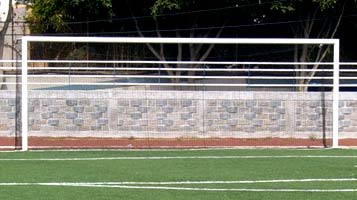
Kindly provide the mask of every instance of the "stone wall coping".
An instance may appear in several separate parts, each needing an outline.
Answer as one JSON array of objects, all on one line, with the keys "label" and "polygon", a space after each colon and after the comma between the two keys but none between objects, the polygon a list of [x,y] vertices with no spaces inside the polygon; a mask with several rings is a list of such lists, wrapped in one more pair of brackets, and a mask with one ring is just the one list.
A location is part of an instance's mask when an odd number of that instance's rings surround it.
[{"label": "stone wall coping", "polygon": [[[198,91],[184,91],[164,90],[160,91],[146,90],[123,90],[119,91],[99,90],[84,91],[80,90],[34,90],[29,92],[29,98],[54,98],[58,99],[95,98],[102,99],[100,98],[127,99],[139,98],[154,99],[162,98],[165,99],[238,99],[247,100],[252,99],[269,100],[273,99],[282,100],[324,100],[332,100],[332,93],[328,92],[324,93],[320,92],[292,92],[270,91],[265,92],[261,91],[204,91],[206,92]],[[357,92],[340,92],[340,100],[357,100]],[[13,91],[2,91],[0,94],[0,98],[15,98],[17,94]]]}]

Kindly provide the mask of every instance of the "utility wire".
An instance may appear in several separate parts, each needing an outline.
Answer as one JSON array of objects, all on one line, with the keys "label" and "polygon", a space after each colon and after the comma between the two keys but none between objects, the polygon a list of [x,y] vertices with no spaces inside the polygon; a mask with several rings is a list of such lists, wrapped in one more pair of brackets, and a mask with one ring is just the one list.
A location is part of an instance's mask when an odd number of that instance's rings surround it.
[{"label": "utility wire", "polygon": [[[287,21],[270,22],[262,23],[245,24],[235,25],[229,25],[223,26],[224,29],[241,28],[248,27],[267,26],[274,25],[289,24],[300,23],[308,21],[320,21],[324,19],[325,18],[318,18],[314,19],[293,20]],[[30,34],[33,35],[82,35],[86,34],[91,35],[103,35],[108,34],[106,35],[115,34],[136,34],[138,30],[133,30],[135,31],[126,31],[104,32],[94,32],[86,33],[88,32],[70,33],[57,33],[35,34]],[[221,28],[223,27],[221,26],[210,26],[206,27],[197,27],[176,29],[167,29],[143,30],[140,32],[147,33],[153,33],[158,31],[163,32],[187,31],[196,30],[222,29]],[[357,17],[357,15],[348,15],[343,17],[344,18],[353,17]],[[22,34],[16,34],[16,33],[13,35],[24,35]],[[7,35],[12,35],[10,34],[4,34]]]},{"label": "utility wire", "polygon": [[[231,9],[244,8],[257,6],[270,4],[278,1],[268,1],[270,2],[259,3],[240,5],[236,4],[235,6],[223,7],[219,8],[205,9],[200,10],[188,11],[172,13],[155,15],[156,18],[157,17],[163,17],[181,15],[192,14],[197,13],[210,12],[227,10]],[[144,16],[128,17],[110,19],[90,20],[84,21],[64,22],[64,24],[69,25],[74,24],[78,24],[97,23],[104,22],[121,21],[125,21],[137,19],[136,20],[140,19],[151,18],[153,18],[154,16],[152,15],[142,15]],[[46,25],[50,25],[54,23],[45,23]]]},{"label": "utility wire", "polygon": [[[273,22],[261,23],[247,24],[233,25],[217,26],[199,27],[185,28],[165,29],[142,30],[141,31],[141,32],[146,33],[154,33],[158,31],[163,32],[167,32],[186,31],[199,30],[220,29],[223,27],[223,29],[241,28],[250,27],[265,26],[276,25],[289,24],[300,23],[308,21],[319,21],[323,20],[323,18],[320,18],[316,19],[307,19],[299,20],[283,21]],[[134,34],[138,33],[137,30],[133,30],[135,31],[125,31],[105,32],[93,32],[87,34],[91,35],[100,35],[109,34],[107,35],[114,34]],[[47,35],[81,35],[86,34],[88,33],[82,32],[80,33],[54,33],[44,34]]]}]

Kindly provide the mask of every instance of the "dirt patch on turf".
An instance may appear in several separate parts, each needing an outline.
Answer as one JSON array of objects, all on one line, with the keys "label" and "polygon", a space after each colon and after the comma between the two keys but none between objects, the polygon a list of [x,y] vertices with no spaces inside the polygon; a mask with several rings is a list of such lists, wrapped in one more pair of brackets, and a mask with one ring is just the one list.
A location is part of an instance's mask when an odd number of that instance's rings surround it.
[{"label": "dirt patch on turf", "polygon": [[[330,139],[325,140],[319,139],[308,139],[286,138],[262,138],[258,139],[220,138],[186,138],[174,139],[140,138],[64,138],[42,137],[29,137],[29,147],[32,149],[69,149],[71,148],[75,149],[114,148],[134,149],[153,148],[197,148],[220,147],[307,147],[305,148],[314,147],[328,147],[332,145],[332,140]],[[0,137],[0,148],[21,146],[18,140],[14,138]],[[342,146],[357,146],[357,139],[341,139],[338,143]]]}]

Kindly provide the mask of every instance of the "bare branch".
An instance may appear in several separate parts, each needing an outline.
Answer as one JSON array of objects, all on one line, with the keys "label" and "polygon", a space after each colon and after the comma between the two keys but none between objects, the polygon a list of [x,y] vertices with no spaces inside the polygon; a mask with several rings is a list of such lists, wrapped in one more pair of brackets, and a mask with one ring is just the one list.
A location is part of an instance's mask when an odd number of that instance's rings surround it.
[{"label": "bare branch", "polygon": [[[163,52],[163,47],[161,43],[160,54],[154,47],[154,46],[148,43],[146,43],[146,45],[150,51],[157,59],[161,61],[165,61],[166,60]],[[137,20],[133,14],[132,9],[131,11],[130,6],[128,6],[131,14],[134,21],[135,27],[140,37],[145,37],[141,30]],[[165,63],[162,65],[166,68],[170,68],[170,65],[166,63]],[[168,71],[169,76],[170,75],[174,75],[173,71]],[[154,18],[154,22],[155,20],[156,27],[158,27],[157,21],[155,17]],[[157,33],[159,36],[160,34],[157,28]],[[127,4],[129,5],[127,0]]]},{"label": "bare branch", "polygon": [[345,1],[342,7],[341,13],[338,20],[335,28],[333,34],[332,32],[331,38],[335,38],[334,37],[340,25],[343,15],[345,11],[346,2],[348,1]]},{"label": "bare branch", "polygon": [[[204,54],[200,57],[199,61],[203,61],[207,59],[207,58],[211,52],[215,45],[216,44],[210,44],[208,48],[206,50]],[[215,37],[218,38],[221,34],[223,31],[223,27],[224,27],[223,25],[217,33]],[[196,65],[192,65],[191,67],[193,68],[197,67],[197,63]]]},{"label": "bare branch", "polygon": [[[334,38],[335,35],[340,25],[342,18],[344,14],[345,10],[346,1],[345,1],[342,7],[341,14],[340,12],[339,18],[336,23],[334,30],[331,35],[330,38]],[[324,48],[324,51],[322,51],[322,46],[319,50],[318,55],[316,58],[317,59],[314,61],[318,63],[323,61],[327,55],[329,50],[329,48],[328,47]],[[312,79],[313,75],[314,77],[316,73],[316,71],[314,71],[310,73],[310,78],[306,80],[306,83],[309,83]],[[315,64],[313,67],[313,69],[317,69],[319,66],[319,64]],[[328,32],[330,32],[329,30]],[[321,53],[322,52],[324,53]]]},{"label": "bare branch", "polygon": [[[180,43],[178,43],[177,58],[178,61],[182,61],[182,44]],[[182,36],[180,34],[179,31],[176,31],[176,37],[178,37],[178,38]]]},{"label": "bare branch", "polygon": [[[130,6],[129,5],[128,0],[126,0],[126,2],[128,6],[129,10],[134,22],[135,26],[136,29],[140,37],[145,37],[141,30],[137,20],[132,11]],[[146,44],[148,48],[159,61],[163,60],[163,58],[161,56],[154,47],[150,44]]]},{"label": "bare branch", "polygon": [[311,33],[314,25],[315,20],[313,19],[316,19],[316,16],[319,10],[319,7],[315,7],[317,8],[314,10],[314,14],[313,12],[311,19],[313,20],[307,20],[308,23],[309,21],[309,26],[307,27],[308,35],[308,37]]}]

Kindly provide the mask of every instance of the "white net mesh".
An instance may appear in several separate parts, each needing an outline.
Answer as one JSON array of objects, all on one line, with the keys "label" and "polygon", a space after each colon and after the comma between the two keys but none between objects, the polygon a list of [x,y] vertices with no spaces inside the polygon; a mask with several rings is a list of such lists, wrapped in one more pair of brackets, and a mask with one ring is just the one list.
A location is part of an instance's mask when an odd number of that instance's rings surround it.
[{"label": "white net mesh", "polygon": [[[333,52],[334,40],[272,40],[206,39],[114,38],[86,38],[82,41],[75,42],[72,38],[61,38],[56,41],[52,38],[40,37],[29,41],[28,72],[28,136],[30,148],[181,148],[251,146],[331,146],[333,133],[333,80],[334,60],[332,52],[319,61],[316,57],[322,49]],[[308,48],[311,57],[297,61],[296,53],[303,48]]]}]

